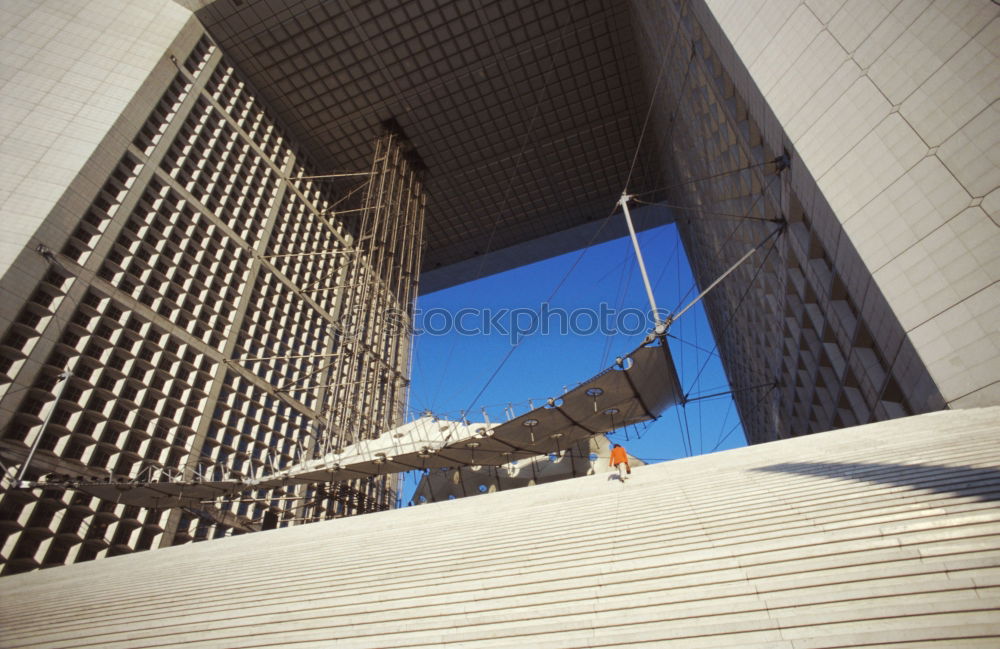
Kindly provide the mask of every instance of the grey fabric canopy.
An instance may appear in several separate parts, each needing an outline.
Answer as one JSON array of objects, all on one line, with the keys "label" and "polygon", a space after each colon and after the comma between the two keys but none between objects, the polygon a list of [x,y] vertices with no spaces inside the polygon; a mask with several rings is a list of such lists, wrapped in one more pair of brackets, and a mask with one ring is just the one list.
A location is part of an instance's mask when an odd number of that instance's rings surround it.
[{"label": "grey fabric canopy", "polygon": [[656,419],[664,410],[684,400],[669,348],[662,337],[650,343],[644,344],[602,372],[542,406],[503,423],[478,423],[443,421],[426,416],[387,432],[375,439],[364,440],[339,452],[298,464],[259,479],[206,481],[120,482],[66,482],[60,483],[106,500],[149,507],[195,506],[205,501],[254,489],[265,489],[307,483],[339,481],[412,470],[464,466],[500,466],[519,459],[563,451],[579,441],[629,425]]}]

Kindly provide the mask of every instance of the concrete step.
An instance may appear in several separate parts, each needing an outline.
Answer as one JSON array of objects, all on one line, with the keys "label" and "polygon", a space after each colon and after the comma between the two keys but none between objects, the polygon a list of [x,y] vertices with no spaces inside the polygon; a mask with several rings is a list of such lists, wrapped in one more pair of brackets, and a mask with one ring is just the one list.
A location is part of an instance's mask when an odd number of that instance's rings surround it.
[{"label": "concrete step", "polygon": [[3,578],[0,607],[4,646],[78,647],[82,637],[100,647],[239,646],[435,647],[585,646],[772,647],[842,646],[836,642],[869,642],[974,643],[995,636],[1000,593],[1000,444],[1000,408],[987,417],[957,413],[871,426],[639,468],[624,486],[597,476],[394,511],[154,551]]}]

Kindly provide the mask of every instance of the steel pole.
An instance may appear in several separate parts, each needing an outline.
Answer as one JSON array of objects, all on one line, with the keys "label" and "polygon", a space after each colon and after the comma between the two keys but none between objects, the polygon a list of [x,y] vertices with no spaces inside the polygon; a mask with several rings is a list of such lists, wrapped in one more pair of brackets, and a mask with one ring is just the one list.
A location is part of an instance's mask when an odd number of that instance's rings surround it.
[{"label": "steel pole", "polygon": [[27,471],[35,453],[45,433],[51,419],[57,407],[68,381],[70,374],[67,370],[59,374],[58,380],[59,386],[56,391],[55,398],[51,408],[47,414],[40,431],[33,442],[28,454],[14,483],[15,488],[20,488]]},{"label": "steel pole", "polygon": [[627,202],[630,196],[623,193],[619,203],[622,206],[630,235],[647,295],[652,310],[654,321],[657,326],[663,324],[663,320],[660,317],[646,269],[631,217]]},{"label": "steel pole", "polygon": [[783,226],[775,230],[756,246],[745,253],[742,257],[715,280],[685,307],[677,313],[670,317],[668,324],[671,324],[690,309],[698,302],[709,292],[742,264],[758,250],[766,244],[770,239],[783,230]]}]

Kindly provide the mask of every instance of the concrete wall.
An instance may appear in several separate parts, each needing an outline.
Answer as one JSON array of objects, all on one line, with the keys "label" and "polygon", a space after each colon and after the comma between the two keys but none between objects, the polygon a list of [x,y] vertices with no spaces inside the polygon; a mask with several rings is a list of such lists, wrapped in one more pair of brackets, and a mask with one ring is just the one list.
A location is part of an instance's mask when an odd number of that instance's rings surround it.
[{"label": "concrete wall", "polygon": [[[79,173],[88,174],[87,162],[124,112],[192,14],[171,0],[6,0],[0,9],[0,108],[0,207],[5,215],[0,237],[0,278],[6,274]],[[93,193],[102,184],[107,172],[94,174]],[[92,194],[75,197],[84,205],[94,198]]]},{"label": "concrete wall", "polygon": [[962,407],[1000,402],[1000,245],[1000,6],[983,0],[802,0],[705,0],[859,254],[950,407]]}]

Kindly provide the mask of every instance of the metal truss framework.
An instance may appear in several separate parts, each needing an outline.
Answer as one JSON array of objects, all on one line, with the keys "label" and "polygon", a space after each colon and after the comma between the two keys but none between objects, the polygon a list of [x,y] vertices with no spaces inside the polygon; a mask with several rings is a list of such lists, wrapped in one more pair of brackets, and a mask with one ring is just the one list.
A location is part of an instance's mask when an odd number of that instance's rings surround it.
[{"label": "metal truss framework", "polygon": [[163,477],[159,480],[99,481],[71,480],[56,478],[25,485],[42,489],[63,485],[97,497],[142,507],[195,507],[201,510],[222,500],[242,502],[250,491],[372,478],[414,470],[494,467],[509,474],[518,474],[517,461],[532,462],[542,455],[568,456],[574,468],[581,446],[608,432],[657,418],[665,409],[683,402],[680,385],[665,336],[654,337],[604,371],[544,405],[501,423],[450,422],[427,416],[387,430],[382,435],[362,438],[344,449],[257,476],[199,476],[199,480]]}]

